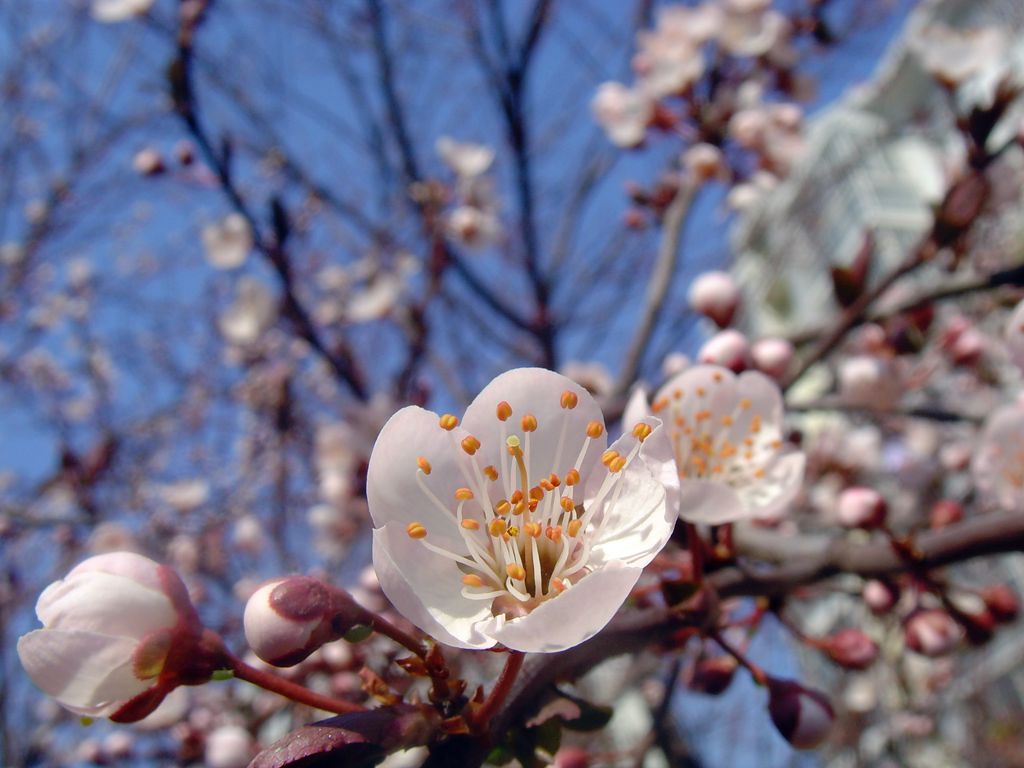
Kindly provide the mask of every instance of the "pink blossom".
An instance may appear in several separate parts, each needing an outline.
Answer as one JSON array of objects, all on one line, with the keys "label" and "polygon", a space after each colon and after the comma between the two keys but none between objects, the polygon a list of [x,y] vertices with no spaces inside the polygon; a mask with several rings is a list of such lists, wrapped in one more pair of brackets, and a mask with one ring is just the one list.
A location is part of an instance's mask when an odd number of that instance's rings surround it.
[{"label": "pink blossom", "polygon": [[629,88],[617,82],[607,82],[600,85],[591,103],[592,112],[597,122],[605,131],[610,141],[620,147],[629,148],[637,147],[643,142],[648,124],[653,117],[654,105],[650,95],[639,88]]},{"label": "pink blossom", "polygon": [[723,366],[738,374],[750,366],[751,356],[749,345],[745,335],[733,329],[726,329],[716,334],[705,342],[698,352],[697,357],[698,362]]},{"label": "pink blossom", "polygon": [[979,491],[1004,509],[1020,511],[1024,502],[1024,407],[1015,404],[999,408],[991,414],[986,421],[971,466],[973,478]]},{"label": "pink blossom", "polygon": [[688,301],[691,309],[712,319],[721,329],[730,325],[740,304],[741,296],[738,286],[728,273],[720,271],[709,271],[701,274],[691,284],[688,294]]}]

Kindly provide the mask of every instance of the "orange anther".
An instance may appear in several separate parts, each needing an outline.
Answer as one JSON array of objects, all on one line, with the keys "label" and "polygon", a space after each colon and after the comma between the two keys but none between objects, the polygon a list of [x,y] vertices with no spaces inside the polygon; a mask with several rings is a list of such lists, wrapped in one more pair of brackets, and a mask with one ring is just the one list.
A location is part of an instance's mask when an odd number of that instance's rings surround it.
[{"label": "orange anther", "polygon": [[550,579],[550,586],[560,593],[565,591],[566,586],[562,580],[556,577]]},{"label": "orange anther", "polygon": [[407,527],[407,534],[410,538],[417,539],[421,539],[427,537],[427,530],[420,522],[412,522]]},{"label": "orange anther", "polygon": [[524,580],[526,577],[526,572],[524,568],[517,564],[513,563],[506,566],[506,571],[509,577],[515,580]]},{"label": "orange anther", "polygon": [[653,431],[652,427],[646,423],[640,422],[635,425],[631,433],[642,443]]},{"label": "orange anther", "polygon": [[496,408],[496,414],[498,419],[503,422],[512,416],[512,406],[506,401],[500,401]]},{"label": "orange anther", "polygon": [[552,491],[555,487],[546,479],[541,479],[538,484],[541,489],[546,492]]},{"label": "orange anther", "polygon": [[739,407],[745,410],[751,408],[752,404],[750,400],[746,398],[740,399]]},{"label": "orange anther", "polygon": [[730,415],[725,415],[721,417],[721,425],[728,427],[733,425],[734,421],[733,417]]},{"label": "orange anther", "polygon": [[439,418],[439,424],[441,428],[449,432],[459,425],[459,419],[452,414],[448,414],[446,413]]},{"label": "orange anther", "polygon": [[543,499],[544,495],[544,490],[539,486],[535,486],[530,489],[529,496],[531,500],[539,501]]},{"label": "orange anther", "polygon": [[724,377],[722,373],[718,371],[715,371],[712,376],[713,380],[717,383],[721,383]]},{"label": "orange anther", "polygon": [[523,499],[524,495],[521,489],[515,489],[510,497],[509,501],[514,505],[518,503]]},{"label": "orange anther", "polygon": [[601,463],[607,466],[616,458],[619,456],[619,453],[613,449],[608,449],[603,452],[601,459]]},{"label": "orange anther", "polygon": [[545,536],[550,540],[557,543],[561,540],[562,532],[561,526],[548,526],[545,531]]},{"label": "orange anther", "polygon": [[520,529],[516,526],[510,526],[507,530],[503,538],[506,542],[512,537],[518,536]]},{"label": "orange anther", "polygon": [[560,401],[561,407],[564,409],[574,409],[578,404],[578,394],[569,390],[567,390],[562,393]]},{"label": "orange anther", "polygon": [[479,522],[475,520],[471,519],[463,519],[461,523],[461,528],[468,530],[479,530],[480,526]]},{"label": "orange anther", "polygon": [[607,465],[610,472],[615,473],[620,472],[625,467],[627,462],[626,457],[618,456]]},{"label": "orange anther", "polygon": [[576,519],[568,523],[567,530],[570,537],[576,537],[580,530],[582,526],[582,520]]},{"label": "orange anther", "polygon": [[580,475],[577,469],[573,468],[566,474],[565,481],[566,486],[574,486],[580,482]]},{"label": "orange anther", "polygon": [[587,436],[594,440],[598,438],[604,433],[604,427],[602,423],[596,420],[590,422],[587,427],[586,432]]},{"label": "orange anther", "polygon": [[700,397],[704,397],[706,394],[706,390],[702,387],[697,387],[695,390],[697,396]]},{"label": "orange anther", "polygon": [[468,488],[463,487],[457,489],[454,494],[455,499],[459,501],[465,501],[472,500],[474,496],[473,492]]},{"label": "orange anther", "polygon": [[432,467],[430,463],[426,458],[421,456],[417,458],[417,463],[418,467],[425,475],[429,475],[431,473]]},{"label": "orange anther", "polygon": [[548,478],[548,483],[553,487],[558,487],[561,483],[560,479],[556,473],[551,473]]},{"label": "orange anther", "polygon": [[503,519],[495,518],[488,523],[488,531],[491,536],[500,536],[507,531],[507,524]]},{"label": "orange anther", "polygon": [[539,538],[542,532],[542,527],[540,523],[535,522],[531,522],[524,525],[523,529],[526,534],[532,538]]},{"label": "orange anther", "polygon": [[483,578],[475,574],[467,574],[462,577],[462,582],[465,586],[474,587],[480,587],[484,586]]},{"label": "orange anther", "polygon": [[482,472],[488,479],[492,481],[496,481],[499,476],[497,468],[492,465],[488,465],[483,468]]},{"label": "orange anther", "polygon": [[535,416],[531,414],[525,414],[521,420],[521,427],[524,432],[532,432],[537,430],[538,426],[538,422]]},{"label": "orange anther", "polygon": [[521,515],[527,510],[528,506],[527,502],[523,501],[520,501],[514,505],[511,512],[515,515]]},{"label": "orange anther", "polygon": [[574,508],[574,503],[572,499],[566,496],[561,498],[560,503],[561,507],[567,512],[571,512]]},{"label": "orange anther", "polygon": [[508,513],[511,509],[511,505],[509,501],[505,500],[501,500],[496,504],[495,509],[496,514],[501,515],[509,514]]},{"label": "orange anther", "polygon": [[475,437],[470,435],[461,440],[461,446],[465,453],[469,455],[474,455],[481,445],[480,441]]}]

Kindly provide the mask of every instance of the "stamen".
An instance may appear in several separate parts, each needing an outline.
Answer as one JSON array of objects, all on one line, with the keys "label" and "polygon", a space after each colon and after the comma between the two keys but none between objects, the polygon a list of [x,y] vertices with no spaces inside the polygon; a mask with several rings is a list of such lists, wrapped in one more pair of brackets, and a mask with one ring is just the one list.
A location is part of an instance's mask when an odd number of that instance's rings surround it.
[{"label": "stamen", "polygon": [[608,463],[608,468],[611,473],[619,473],[626,465],[627,461],[625,457],[618,455]]},{"label": "stamen", "polygon": [[566,474],[565,481],[566,486],[574,486],[580,482],[580,475],[577,469],[573,468]]},{"label": "stamen", "polygon": [[459,425],[459,419],[452,414],[448,414],[446,413],[440,417],[439,422],[440,427],[449,432]]},{"label": "stamen", "polygon": [[538,426],[538,422],[535,416],[531,414],[527,414],[522,417],[521,422],[521,427],[524,432],[532,432],[537,430]]},{"label": "stamen", "polygon": [[527,536],[534,538],[538,538],[542,532],[542,528],[540,523],[534,522],[524,524],[523,529]]},{"label": "stamen", "polygon": [[578,404],[578,398],[577,393],[567,390],[562,393],[560,402],[562,409],[574,409]]},{"label": "stamen", "polygon": [[520,565],[513,563],[506,566],[506,572],[511,579],[522,581],[526,579],[526,570]]},{"label": "stamen", "polygon": [[483,474],[491,481],[496,481],[499,475],[497,469],[492,465],[487,465],[482,470]]},{"label": "stamen", "polygon": [[549,476],[547,481],[552,487],[552,488],[560,486],[560,479],[556,473],[552,472]]},{"label": "stamen", "polygon": [[594,440],[598,438],[604,433],[604,428],[602,424],[596,420],[590,422],[587,427],[586,432],[587,436]]},{"label": "stamen", "polygon": [[471,519],[463,519],[461,522],[461,528],[468,530],[479,530],[480,526],[479,522],[475,520]]},{"label": "stamen", "polygon": [[498,515],[506,515],[511,509],[511,505],[509,501],[505,500],[501,500],[495,507],[495,513]]},{"label": "stamen", "polygon": [[601,455],[601,463],[606,466],[609,466],[612,461],[619,456],[619,453],[613,449],[608,449]]},{"label": "stamen", "polygon": [[457,489],[454,494],[454,498],[459,501],[468,501],[473,499],[474,495],[471,489],[463,487]]},{"label": "stamen", "polygon": [[417,458],[417,464],[419,469],[426,475],[431,475],[432,467],[429,461],[424,457],[421,456]]},{"label": "stamen", "polygon": [[566,585],[561,579],[557,578],[550,578],[550,586],[560,593],[565,591]]},{"label": "stamen", "polygon": [[548,526],[545,531],[545,534],[548,539],[556,543],[560,542],[562,535],[562,526]]},{"label": "stamen", "polygon": [[420,522],[412,522],[407,527],[407,535],[413,539],[424,539],[427,535],[427,529]]},{"label": "stamen", "polygon": [[571,513],[575,506],[573,500],[567,496],[563,496],[560,501],[561,506],[565,512],[569,512]]},{"label": "stamen", "polygon": [[498,419],[503,422],[510,418],[513,412],[510,404],[506,401],[500,401],[496,408],[496,414]]},{"label": "stamen", "polygon": [[544,497],[544,489],[539,486],[534,486],[536,487],[531,488],[529,494],[529,498],[535,501],[541,501]]},{"label": "stamen", "polygon": [[575,538],[578,534],[582,525],[582,520],[577,519],[569,522],[567,529],[569,536]]},{"label": "stamen", "polygon": [[500,518],[494,518],[488,525],[488,531],[491,536],[498,537],[506,533],[508,527],[506,521]]},{"label": "stamen", "polygon": [[475,454],[481,445],[480,441],[475,437],[470,435],[461,440],[461,446],[464,452],[471,456]]},{"label": "stamen", "polygon": [[632,431],[633,436],[642,442],[648,437],[649,437],[653,430],[651,426],[645,423],[641,422],[635,425]]},{"label": "stamen", "polygon": [[462,577],[462,583],[467,586],[472,587],[480,587],[484,586],[484,581],[480,576],[473,574],[467,574]]}]

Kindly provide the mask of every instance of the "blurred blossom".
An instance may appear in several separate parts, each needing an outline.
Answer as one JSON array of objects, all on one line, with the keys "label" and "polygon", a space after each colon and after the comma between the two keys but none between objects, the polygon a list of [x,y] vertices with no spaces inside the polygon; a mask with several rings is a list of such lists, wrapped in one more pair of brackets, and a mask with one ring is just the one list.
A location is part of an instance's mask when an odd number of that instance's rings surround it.
[{"label": "blurred blossom", "polygon": [[783,380],[789,371],[795,352],[792,343],[785,339],[770,337],[757,340],[751,348],[751,356],[754,366],[763,373],[777,380]]},{"label": "blurred blossom", "polygon": [[688,293],[688,302],[691,309],[711,319],[721,328],[726,328],[731,324],[739,307],[741,299],[740,291],[734,280],[726,271],[709,271],[700,274],[690,286]]},{"label": "blurred blossom", "polygon": [[1015,307],[1005,327],[1004,338],[1010,358],[1016,366],[1024,373],[1024,301],[1020,301]]},{"label": "blurred blossom", "polygon": [[1024,500],[1024,407],[1014,404],[999,408],[988,416],[979,439],[971,466],[972,473],[976,487],[984,496],[1005,509],[1019,511]]},{"label": "blurred blossom", "polygon": [[241,213],[233,212],[221,220],[204,226],[201,231],[201,238],[207,260],[210,265],[218,269],[234,269],[245,263],[254,244],[252,230],[246,218]]},{"label": "blurred blossom", "polygon": [[607,452],[602,414],[590,394],[569,379],[542,369],[517,369],[497,377],[471,404],[460,427],[458,418],[409,407],[398,412],[382,430],[370,460],[367,486],[374,531],[373,561],[382,590],[405,617],[443,643],[463,648],[487,648],[499,643],[520,651],[551,652],[574,646],[599,631],[619,608],[643,570],[667,541],[677,511],[663,484],[674,480],[670,450],[659,421],[652,417],[618,440]]},{"label": "blurred blossom", "polygon": [[681,480],[680,517],[690,522],[714,525],[756,518],[776,518],[784,513],[802,486],[805,456],[782,441],[783,402],[778,386],[761,373],[747,372],[737,375],[719,366],[699,365],[680,373],[658,391],[649,410],[642,388],[635,392],[626,410],[623,421],[628,424],[652,412],[668,425]]},{"label": "blurred blossom", "polygon": [[113,23],[127,20],[144,14],[154,5],[154,0],[92,0],[91,13],[95,20],[105,23]]},{"label": "blurred blossom", "polygon": [[[640,81],[639,87],[655,99],[682,94],[705,73],[705,64],[701,46],[704,41],[699,35],[710,33],[712,11],[703,9],[690,9],[677,6],[659,13],[658,22],[654,30],[638,32],[637,51],[633,60],[633,67]],[[690,20],[698,22],[691,26]]]},{"label": "blurred blossom", "polygon": [[474,178],[486,173],[492,165],[495,157],[495,151],[486,145],[467,142],[458,142],[447,136],[441,136],[436,143],[436,152],[458,178]]},{"label": "blurred blossom", "polygon": [[222,725],[207,735],[204,756],[204,763],[207,768],[245,768],[254,756],[256,747],[255,741],[247,729],[239,725]]},{"label": "blurred blossom", "polygon": [[154,176],[162,173],[165,169],[163,160],[159,152],[151,147],[147,147],[140,150],[133,156],[132,163],[133,170],[137,173],[143,176]]},{"label": "blurred blossom", "polygon": [[840,360],[837,371],[839,396],[847,404],[860,407],[883,410],[893,408],[902,395],[903,387],[896,363],[892,360],[866,355],[856,355]]},{"label": "blurred blossom", "polygon": [[697,362],[722,366],[736,373],[741,372],[750,366],[751,358],[749,343],[743,334],[733,329],[726,329],[714,335],[703,344],[697,353]]},{"label": "blurred blossom", "polygon": [[220,315],[218,326],[222,335],[229,343],[241,346],[249,346],[255,343],[274,322],[277,315],[277,302],[267,287],[256,278],[245,276],[238,281],[234,302]]},{"label": "blurred blossom", "polygon": [[606,82],[599,87],[591,103],[591,108],[596,121],[605,131],[610,141],[618,146],[625,148],[637,147],[643,143],[647,126],[653,116],[654,106],[651,96],[639,88],[629,88],[617,82]]},{"label": "blurred blossom", "polygon": [[467,247],[475,249],[482,248],[495,242],[501,234],[501,226],[500,221],[495,211],[468,205],[459,205],[446,214],[446,229],[450,236]]},{"label": "blurred blossom", "polygon": [[101,554],[118,551],[134,551],[138,549],[138,544],[134,534],[121,524],[113,521],[103,521],[94,527],[89,536],[87,545],[89,550],[92,554]]},{"label": "blurred blossom", "polygon": [[771,9],[768,4],[746,0],[726,0],[723,4],[724,12],[719,39],[722,48],[729,54],[739,57],[753,57],[764,56],[774,49],[783,47],[788,39],[790,28],[788,20],[780,13]]},{"label": "blurred blossom", "polygon": [[152,489],[161,500],[179,512],[184,513],[193,511],[206,504],[210,497],[210,488],[208,482],[201,478],[191,478],[164,484],[154,485]]},{"label": "blurred blossom", "polygon": [[911,49],[918,57],[923,68],[940,82],[950,88],[955,88],[988,69],[998,67],[1003,63],[1008,43],[1005,33],[996,27],[986,27],[974,29],[955,29],[938,23],[925,29],[912,42]]},{"label": "blurred blossom", "polygon": [[255,515],[247,514],[237,519],[233,527],[232,536],[232,542],[240,551],[252,554],[256,554],[263,550],[266,544],[266,540],[262,524]]}]

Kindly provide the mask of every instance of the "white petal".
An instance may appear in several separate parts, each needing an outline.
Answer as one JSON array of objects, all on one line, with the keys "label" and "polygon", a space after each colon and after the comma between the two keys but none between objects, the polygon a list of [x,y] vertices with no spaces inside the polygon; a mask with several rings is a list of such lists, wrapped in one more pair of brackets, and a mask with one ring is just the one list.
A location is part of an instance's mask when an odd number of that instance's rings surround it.
[{"label": "white petal", "polygon": [[[367,481],[367,495],[373,524],[379,527],[391,522],[400,523],[403,528],[411,522],[421,522],[427,529],[431,542],[440,546],[462,549],[463,545],[456,524],[423,490],[417,480],[417,459],[422,456],[431,463],[431,474],[421,479],[443,506],[454,514],[457,504],[454,499],[454,491],[468,484],[463,470],[470,471],[470,459],[459,447],[459,442],[469,433],[458,427],[450,433],[440,427],[438,414],[410,405],[397,412],[384,426],[379,435],[370,457]],[[497,439],[491,439],[478,450],[478,457],[485,458],[497,454]]]},{"label": "white petal", "polygon": [[746,519],[751,516],[737,493],[725,484],[712,481],[684,479],[680,483],[680,517],[687,522],[699,524],[717,525]]},{"label": "white petal", "polygon": [[527,652],[556,652],[572,647],[590,638],[606,625],[619,609],[642,572],[641,568],[613,562],[598,571],[589,574],[558,596],[543,603],[526,616],[508,621],[493,632],[495,639],[511,649]]},{"label": "white petal", "polygon": [[493,646],[495,641],[481,634],[477,625],[491,618],[490,602],[469,600],[461,595],[462,573],[454,562],[428,551],[416,541],[409,538],[400,524],[392,523],[373,530],[373,563],[382,590],[398,611],[419,628],[441,642],[455,647],[481,649]]},{"label": "white petal", "polygon": [[[474,400],[467,410],[462,425],[482,441],[500,433],[500,423],[495,416],[497,404],[505,400],[512,406],[513,414],[508,421],[509,434],[522,434],[521,420],[524,415],[531,414],[536,417],[539,427],[531,436],[527,467],[532,485],[552,472],[562,475],[571,469],[586,438],[586,428],[593,420],[604,424],[603,415],[595,400],[585,389],[566,377],[548,370],[536,368],[522,368],[509,371],[496,377]],[[584,478],[599,459],[607,444],[607,437],[603,434],[589,448],[582,467],[576,467]],[[562,394],[565,390],[577,394],[578,404],[574,409],[563,409],[560,404]],[[556,457],[564,424],[565,436],[560,455]]]},{"label": "white petal", "polygon": [[653,414],[648,402],[648,394],[646,390],[643,386],[637,386],[633,390],[624,409],[622,419],[622,423],[624,431],[628,431],[632,426],[639,422],[644,421]]},{"label": "white petal", "polygon": [[147,689],[150,683],[136,679],[132,670],[132,657],[136,644],[128,639],[87,632],[44,629],[31,632],[19,639],[17,650],[22,664],[35,684],[66,707],[80,713],[97,716],[112,712],[122,703]]},{"label": "white petal", "polygon": [[162,591],[164,587],[160,573],[160,564],[148,558],[134,552],[124,551],[115,551],[94,556],[80,563],[68,573],[68,577],[75,576],[88,571],[96,571],[128,578],[152,589]]},{"label": "white petal", "polygon": [[108,636],[138,640],[159,629],[173,626],[178,618],[171,602],[165,594],[142,585],[131,579],[96,571],[84,571],[51,585],[41,595],[37,604],[37,615],[47,629],[79,630],[89,632],[100,632]]},{"label": "white petal", "polygon": [[766,488],[772,488],[772,495],[759,505],[752,505],[750,517],[765,519],[775,519],[782,515],[801,489],[806,458],[802,452],[795,451],[779,456],[768,469],[767,477],[758,482],[766,483]]},{"label": "white petal", "polygon": [[[639,454],[622,471],[616,482],[623,485],[613,507],[604,503],[604,510],[596,510],[606,517],[601,522],[599,539],[594,545],[592,558],[595,564],[616,560],[640,567],[647,565],[667,543],[678,516],[679,479],[671,452],[671,447],[659,420],[650,417],[647,421],[658,425],[644,443]],[[626,453],[635,446],[635,438],[626,434],[611,446],[621,454]],[[603,476],[598,470],[588,481],[587,501],[591,500]]]}]

